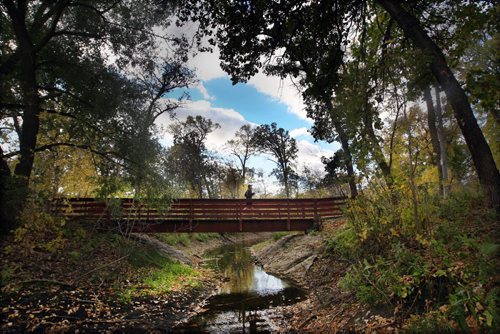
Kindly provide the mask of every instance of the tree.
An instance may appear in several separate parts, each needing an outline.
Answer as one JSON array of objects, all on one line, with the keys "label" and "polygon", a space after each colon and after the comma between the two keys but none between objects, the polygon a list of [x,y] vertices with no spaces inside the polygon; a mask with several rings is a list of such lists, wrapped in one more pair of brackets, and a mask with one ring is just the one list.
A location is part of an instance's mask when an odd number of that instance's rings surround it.
[{"label": "tree", "polygon": [[[10,145],[13,149],[8,152],[1,152],[1,174],[0,185],[2,204],[13,201],[15,192],[20,194],[8,214],[16,216],[27,193],[36,153],[48,149],[56,149],[62,146],[85,149],[120,163],[132,161],[122,155],[127,144],[117,145],[118,141],[131,134],[133,138],[151,136],[150,128],[160,109],[164,111],[175,108],[175,104],[157,108],[162,102],[158,100],[164,93],[174,88],[185,86],[192,80],[192,75],[184,69],[183,41],[158,35],[155,28],[168,26],[171,9],[161,11],[158,2],[152,1],[137,3],[111,0],[103,1],[73,1],[67,0],[30,2],[5,0],[0,6],[0,118],[3,123],[12,124],[19,141]],[[55,118],[63,118],[67,120],[65,128],[71,140],[67,142],[47,142],[41,147],[37,141],[47,130]],[[158,59],[158,39],[171,44],[173,48],[181,51],[172,56]],[[138,121],[142,122],[141,130],[135,130]],[[146,80],[142,81],[138,73],[145,73]],[[157,97],[149,96],[153,86]],[[2,209],[5,218],[6,209],[5,204]],[[8,162],[14,165],[12,172]]]},{"label": "tree", "polygon": [[290,198],[291,182],[295,179],[296,173],[293,167],[293,161],[296,159],[298,150],[295,139],[289,136],[289,132],[282,128],[278,128],[276,123],[259,125],[255,130],[254,139],[255,146],[261,151],[271,154],[273,157],[272,161],[276,164],[277,168],[273,172],[281,183],[283,184],[286,196]]},{"label": "tree", "polygon": [[[443,170],[441,162],[441,157],[442,153],[441,150],[440,141],[438,137],[437,122],[436,110],[435,110],[430,88],[426,87],[424,90],[424,99],[426,103],[427,111],[427,118],[432,147],[433,147],[433,162],[436,167],[438,172],[440,193],[443,197],[447,197],[446,196],[444,188],[445,184],[443,177]],[[447,154],[444,151],[443,154]]]},{"label": "tree", "polygon": [[488,198],[490,206],[500,210],[500,175],[489,146],[478,124],[466,95],[460,84],[451,70],[442,51],[439,47],[429,36],[422,27],[417,18],[404,9],[399,1],[391,0],[377,0],[383,7],[399,25],[404,32],[415,44],[420,49],[430,58],[430,70],[445,92],[448,99],[453,109],[454,113],[470,152],[481,184],[485,193]]},{"label": "tree", "polygon": [[220,127],[218,123],[214,123],[210,120],[198,115],[194,117],[188,116],[184,122],[178,122],[172,125],[170,130],[174,137],[174,145],[170,148],[168,165],[170,172],[178,177],[179,181],[188,184],[191,190],[201,198],[208,197],[213,199],[216,194],[214,190],[211,181],[216,171],[216,167],[207,150],[205,143],[208,134]]},{"label": "tree", "polygon": [[240,164],[241,168],[241,181],[245,182],[247,174],[247,163],[251,156],[255,155],[257,150],[254,144],[254,134],[255,132],[250,125],[246,124],[240,127],[240,129],[235,132],[235,138],[228,141],[227,144],[230,153],[237,158]]},{"label": "tree", "polygon": [[311,196],[317,197],[317,192],[319,189],[321,182],[322,176],[320,171],[316,169],[304,165],[300,174],[299,181],[300,184],[304,190],[305,193]]},{"label": "tree", "polygon": [[[216,26],[217,44],[221,50],[222,67],[231,74],[233,82],[245,81],[263,68],[269,74],[281,73],[297,77],[300,73],[300,57],[306,53],[293,47],[299,45],[309,53],[310,57],[325,60],[316,67],[315,84],[309,88],[314,92],[327,92],[335,78],[342,75],[342,62],[351,36],[366,34],[367,22],[377,18],[370,9],[372,3],[380,5],[404,33],[425,56],[428,68],[445,92],[469,149],[481,184],[491,206],[499,209],[500,197],[500,176],[489,147],[477,123],[466,95],[449,67],[442,50],[423,28],[421,20],[425,20],[425,15],[434,8],[467,6],[469,11],[480,11],[481,4],[466,2],[458,4],[444,0],[413,3],[403,3],[395,0],[355,1],[345,1],[326,0],[317,2],[297,1],[277,2],[273,1],[245,2],[188,2],[181,14],[181,18],[194,18],[200,22],[200,33],[211,33]],[[441,22],[433,27],[438,30],[450,26]],[[366,121],[371,121],[369,112]],[[275,57],[280,60],[276,66]],[[310,47],[320,45],[318,49]]]}]

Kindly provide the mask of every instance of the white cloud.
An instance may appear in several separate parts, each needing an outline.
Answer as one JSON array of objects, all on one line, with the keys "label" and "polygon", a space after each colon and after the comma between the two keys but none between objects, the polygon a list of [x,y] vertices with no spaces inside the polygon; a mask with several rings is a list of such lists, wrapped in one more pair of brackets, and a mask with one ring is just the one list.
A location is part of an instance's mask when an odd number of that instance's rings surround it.
[{"label": "white cloud", "polygon": [[297,162],[298,172],[301,172],[302,166],[306,166],[310,168],[318,170],[322,172],[324,171],[324,167],[321,161],[321,156],[329,157],[334,154],[334,150],[322,148],[319,144],[313,144],[306,140],[298,140],[297,143],[298,151],[298,155]]},{"label": "white cloud", "polygon": [[[312,124],[312,120],[307,118],[301,94],[289,78],[284,79],[274,76],[267,76],[260,71],[247,82],[254,87],[260,92],[271,97],[287,106],[287,111]],[[206,81],[229,76],[223,71],[220,65],[220,49],[216,46],[210,46],[208,42],[208,36],[202,42],[202,46],[207,47],[211,47],[212,52],[197,52],[191,55],[188,61],[188,67],[194,69],[199,80]],[[167,28],[166,32],[173,36],[185,36],[191,41],[198,28],[198,23],[191,22],[181,27],[177,27],[174,23]],[[204,92],[199,90],[205,97]]]},{"label": "white cloud", "polygon": [[[176,109],[175,113],[177,120],[184,121],[189,116],[193,116],[200,115],[211,120],[215,123],[219,124],[220,128],[210,133],[207,139],[207,149],[222,153],[224,146],[229,139],[233,138],[235,132],[244,124],[253,124],[245,120],[246,119],[240,113],[233,109],[225,108],[213,107],[210,101],[204,100],[199,100],[197,101],[189,101],[181,107]],[[167,115],[163,115],[157,121],[158,125],[168,130],[168,126],[175,121]],[[166,133],[162,139],[162,144],[168,146],[172,144],[172,136],[170,133]]]},{"label": "white cloud", "polygon": [[302,136],[310,136],[310,133],[309,133],[307,128],[305,127],[300,127],[302,128],[297,128],[290,131],[289,133],[291,137],[296,138]]},{"label": "white cloud", "polygon": [[199,81],[196,87],[195,87],[202,95],[205,100],[215,100],[215,96],[210,95],[207,90],[202,81]]},{"label": "white cloud", "polygon": [[214,48],[214,50],[212,53],[208,52],[201,52],[197,53],[194,57],[190,58],[187,65],[195,70],[198,78],[203,81],[208,81],[210,80],[228,76],[222,69],[220,66],[220,61],[219,59],[220,53],[218,48]]},{"label": "white cloud", "polygon": [[305,110],[305,106],[303,102],[301,94],[293,84],[290,79],[283,79],[273,76],[267,76],[262,73],[258,73],[248,81],[249,84],[255,87],[258,91],[271,97],[287,106],[287,111],[312,124],[312,119],[307,118],[307,114]]},{"label": "white cloud", "polygon": [[[287,111],[301,119],[311,123],[313,122],[307,116],[301,94],[289,78],[284,79],[274,76],[267,76],[260,71],[247,82],[258,91],[287,106]],[[198,78],[202,81],[207,81],[224,77],[229,78],[228,74],[221,69],[219,57],[220,52],[218,47],[213,47],[213,52],[199,52],[188,61],[188,65],[195,70]]]}]

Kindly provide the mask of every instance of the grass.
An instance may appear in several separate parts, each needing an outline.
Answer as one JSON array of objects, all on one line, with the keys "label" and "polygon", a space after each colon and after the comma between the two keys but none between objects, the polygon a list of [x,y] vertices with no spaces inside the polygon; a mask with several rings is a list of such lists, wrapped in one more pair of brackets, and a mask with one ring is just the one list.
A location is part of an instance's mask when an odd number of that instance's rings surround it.
[{"label": "grass", "polygon": [[170,262],[160,269],[151,272],[143,281],[143,282],[153,294],[165,293],[171,291],[174,287],[179,286],[195,288],[200,287],[200,283],[198,279],[200,275],[197,271],[185,265],[177,263]]},{"label": "grass", "polygon": [[277,241],[278,240],[289,234],[289,232],[276,232],[272,233],[272,236],[273,240]]},{"label": "grass", "polygon": [[209,240],[221,238],[218,233],[160,233],[155,235],[156,238],[165,243],[172,246],[181,245],[185,247],[189,246],[193,240],[199,241],[200,242],[204,242]]},{"label": "grass", "polygon": [[[15,232],[12,243],[1,251],[13,258],[0,269],[1,282],[11,282],[33,276],[33,271],[41,271],[37,266],[48,262],[57,280],[70,282],[82,279],[92,284],[97,283],[113,286],[122,301],[132,301],[134,297],[140,296],[165,294],[175,289],[190,289],[200,287],[202,281],[201,272],[184,264],[174,261],[163,253],[152,247],[145,245],[119,234],[108,232],[96,232],[84,224],[69,223],[44,213],[34,204],[25,208],[21,225]],[[188,246],[194,242],[204,242],[221,237],[216,233],[172,233],[170,234],[156,234],[158,239],[170,245]],[[30,259],[20,265],[18,259]],[[31,261],[35,262],[36,266],[31,265]]]},{"label": "grass", "polygon": [[195,288],[200,286],[200,274],[197,270],[186,265],[172,260],[154,248],[144,246],[127,240],[125,243],[120,242],[121,246],[127,248],[128,258],[128,263],[139,273],[137,285],[143,288],[138,290],[134,284],[126,288],[121,294],[125,299],[129,299],[129,297],[146,294],[158,294],[167,293],[173,289],[179,287]]},{"label": "grass", "polygon": [[251,248],[254,253],[257,253],[264,249],[264,248],[268,246],[274,242],[272,239],[268,239],[266,240],[256,244],[252,245]]}]

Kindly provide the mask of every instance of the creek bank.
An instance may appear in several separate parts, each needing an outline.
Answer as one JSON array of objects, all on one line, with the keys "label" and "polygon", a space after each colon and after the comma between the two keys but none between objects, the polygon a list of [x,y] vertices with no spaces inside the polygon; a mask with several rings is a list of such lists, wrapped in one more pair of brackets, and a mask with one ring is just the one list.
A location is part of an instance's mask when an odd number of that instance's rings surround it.
[{"label": "creek bank", "polygon": [[327,231],[319,233],[307,234],[294,234],[288,235],[274,242],[267,242],[253,246],[252,251],[256,262],[261,265],[266,272],[290,281],[307,291],[307,298],[293,305],[282,307],[283,317],[288,321],[280,323],[281,333],[366,332],[377,328],[386,331],[392,331],[391,323],[385,321],[383,309],[379,312],[357,302],[352,295],[341,290],[338,284],[351,264],[326,253],[325,246],[328,236],[344,224],[341,220],[328,223]]},{"label": "creek bank", "polygon": [[215,237],[199,240],[195,238],[188,238],[189,242],[187,243],[183,243],[179,242],[174,245],[169,244],[161,240],[162,239],[159,235],[151,234],[135,233],[131,235],[133,239],[143,244],[155,248],[173,259],[190,266],[198,267],[202,261],[203,254],[209,251],[223,246],[228,244],[245,243],[252,244],[272,237],[272,233],[268,232],[260,232],[258,233],[236,233],[232,234],[226,233],[222,233]]},{"label": "creek bank", "polygon": [[[198,267],[203,252],[226,243],[233,243],[242,240],[260,240],[269,236],[258,234],[243,236],[227,235],[205,242],[194,242],[184,247],[173,247],[165,244],[148,235],[136,235],[126,238],[117,234],[98,232],[75,224],[58,231],[57,248],[47,247],[54,244],[53,235],[46,233],[31,236],[28,229],[23,239],[18,240],[12,235],[2,240],[0,245],[2,256],[0,263],[2,268],[0,306],[0,333],[34,332],[116,332],[134,333],[168,331],[178,323],[200,312],[200,308],[204,301],[213,294],[221,281],[217,274]],[[162,259],[165,255],[172,259],[192,265],[193,269],[176,266],[180,271],[168,292],[159,292],[144,278],[152,276],[151,269],[162,270]],[[145,260],[149,261],[149,267],[136,266]]]}]

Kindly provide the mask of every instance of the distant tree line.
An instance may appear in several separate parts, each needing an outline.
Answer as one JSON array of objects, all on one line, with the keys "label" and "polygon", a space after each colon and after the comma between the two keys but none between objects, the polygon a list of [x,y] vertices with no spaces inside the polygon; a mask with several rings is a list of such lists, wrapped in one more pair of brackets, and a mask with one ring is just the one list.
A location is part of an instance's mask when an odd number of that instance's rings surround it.
[{"label": "distant tree line", "polygon": [[285,129],[278,127],[276,123],[262,125],[255,127],[244,125],[236,132],[234,138],[226,142],[226,152],[231,155],[234,159],[223,158],[208,150],[205,144],[208,134],[220,127],[219,125],[199,115],[194,117],[189,115],[185,121],[176,121],[170,128],[173,138],[173,145],[166,150],[166,163],[165,170],[169,173],[172,186],[178,190],[185,189],[180,195],[185,197],[214,198],[237,198],[243,195],[245,183],[256,183],[262,185],[265,192],[258,196],[270,196],[265,189],[267,180],[262,172],[249,167],[250,157],[262,154],[277,165],[270,175],[274,175],[283,188],[282,195],[286,197],[297,196],[317,196],[327,184],[323,179],[323,172],[304,166],[302,172],[297,170],[296,162],[298,150],[296,142]]}]

